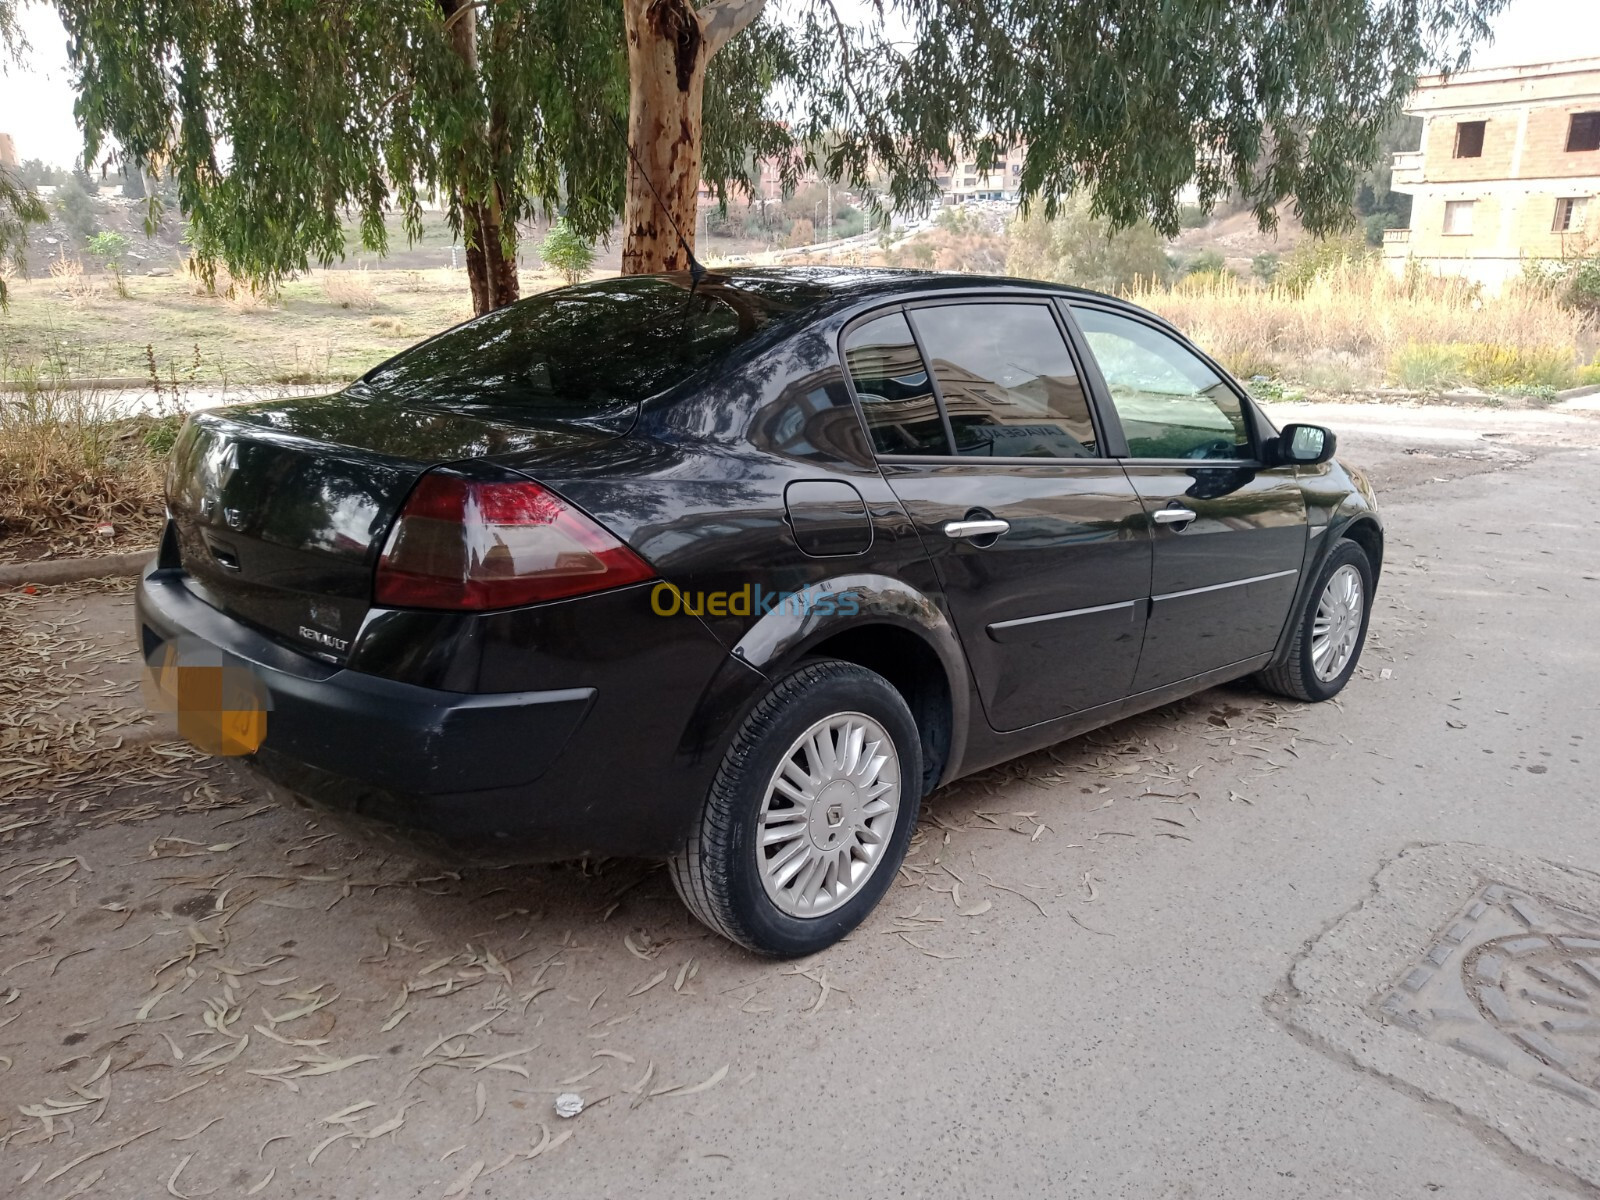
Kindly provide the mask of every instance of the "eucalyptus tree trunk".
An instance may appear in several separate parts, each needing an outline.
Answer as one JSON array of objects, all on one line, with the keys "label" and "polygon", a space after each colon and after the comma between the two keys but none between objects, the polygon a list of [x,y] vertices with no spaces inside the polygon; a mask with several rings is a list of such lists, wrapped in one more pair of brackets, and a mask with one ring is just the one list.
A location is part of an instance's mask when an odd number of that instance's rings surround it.
[{"label": "eucalyptus tree trunk", "polygon": [[712,55],[759,16],[766,0],[718,0],[696,11],[691,0],[623,0],[630,76],[629,144],[630,150],[624,218],[623,275],[686,270],[694,243],[702,159],[702,104],[706,67]]},{"label": "eucalyptus tree trunk", "polygon": [[[506,226],[502,190],[492,174],[485,188],[470,188],[459,182],[456,190],[462,216],[467,271],[475,316],[515,302],[521,295],[515,257],[515,228]],[[452,49],[466,66],[471,79],[479,76],[475,3],[470,0],[438,0],[446,18]],[[475,133],[488,146],[490,162],[498,166],[505,146],[504,118],[491,107],[487,121]],[[467,176],[464,161],[462,175]]]}]

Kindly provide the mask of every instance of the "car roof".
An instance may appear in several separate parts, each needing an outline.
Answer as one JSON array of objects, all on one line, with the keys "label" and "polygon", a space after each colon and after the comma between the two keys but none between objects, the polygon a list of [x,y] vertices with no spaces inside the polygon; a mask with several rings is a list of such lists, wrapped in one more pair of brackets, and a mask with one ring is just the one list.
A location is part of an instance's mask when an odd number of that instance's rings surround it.
[{"label": "car roof", "polygon": [[783,291],[796,300],[807,298],[818,305],[834,301],[884,298],[902,294],[991,288],[1028,289],[1105,298],[1099,293],[1047,281],[998,276],[941,272],[909,268],[807,265],[761,267],[742,267],[708,270],[703,279],[754,292]]},{"label": "car roof", "polygon": [[[1102,293],[1057,283],[993,275],[965,275],[903,267],[780,266],[776,267],[720,267],[706,270],[697,284],[686,270],[656,275],[634,275],[634,285],[653,279],[684,291],[707,290],[738,298],[767,317],[803,314],[813,317],[866,302],[950,291],[1022,290],[1124,303]],[[576,285],[575,291],[612,285],[614,279]]]}]

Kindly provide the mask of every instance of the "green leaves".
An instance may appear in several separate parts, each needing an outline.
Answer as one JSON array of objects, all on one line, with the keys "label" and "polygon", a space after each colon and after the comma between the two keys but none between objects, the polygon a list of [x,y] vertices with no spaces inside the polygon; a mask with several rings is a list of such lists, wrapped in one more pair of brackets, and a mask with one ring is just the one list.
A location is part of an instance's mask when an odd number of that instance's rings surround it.
[{"label": "green leaves", "polygon": [[[1314,233],[1345,222],[1353,190],[1420,70],[1460,65],[1504,0],[900,0],[841,13],[831,0],[801,0],[779,12],[775,6],[711,58],[704,99],[704,172],[717,195],[751,180],[758,159],[776,160],[791,185],[809,165],[899,208],[933,196],[936,159],[987,160],[1002,147],[1028,146],[1017,187],[1051,214],[1068,194],[1087,195],[1091,215],[1121,229],[1145,221],[1169,235],[1179,227],[1178,192],[1192,181],[1205,208],[1228,190],[1242,194],[1264,223],[1287,197]],[[579,240],[607,234],[623,204],[626,152],[619,133],[629,102],[620,0],[346,0],[58,0],[81,90],[78,106],[91,160],[114,147],[175,185],[200,257],[262,282],[343,256],[343,214],[355,211],[367,250],[385,249],[384,212],[398,209],[414,237],[431,199],[469,243],[477,235],[464,213],[491,210],[504,248],[511,249],[518,220],[560,215]],[[446,21],[465,6],[471,56],[464,57]],[[0,42],[4,42],[11,1],[0,0]]]},{"label": "green leaves", "polygon": [[925,197],[932,192],[931,158],[983,160],[992,148],[1022,144],[1029,148],[1019,189],[1053,213],[1062,196],[1085,191],[1095,214],[1122,228],[1145,218],[1167,235],[1178,231],[1178,192],[1192,180],[1205,208],[1231,188],[1241,192],[1265,223],[1278,203],[1292,196],[1303,222],[1319,233],[1345,221],[1354,187],[1421,69],[1458,66],[1505,0],[1184,0],[900,0],[891,11],[910,36],[881,21],[846,25],[828,0],[811,0],[794,45],[802,66],[793,81],[798,135],[829,140],[828,161],[860,184],[878,179],[897,204]]},{"label": "green leaves", "polygon": [[[0,267],[12,262],[20,267],[23,263],[27,240],[27,227],[48,221],[48,212],[35,192],[4,170],[0,168]],[[0,309],[4,309],[10,301],[4,273],[0,271]]]},{"label": "green leaves", "polygon": [[578,283],[592,268],[596,255],[592,243],[579,237],[564,219],[553,222],[539,246],[540,256],[546,264],[560,272],[568,284]]}]

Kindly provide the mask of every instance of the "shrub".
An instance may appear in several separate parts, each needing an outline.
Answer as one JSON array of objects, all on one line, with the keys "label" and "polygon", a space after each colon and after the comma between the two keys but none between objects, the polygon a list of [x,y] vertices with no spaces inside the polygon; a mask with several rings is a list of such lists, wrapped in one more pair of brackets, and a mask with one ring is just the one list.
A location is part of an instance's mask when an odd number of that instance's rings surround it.
[{"label": "shrub", "polygon": [[68,229],[81,241],[88,240],[98,229],[98,215],[93,198],[77,174],[73,173],[59,186],[55,196],[56,207]]},{"label": "shrub", "polygon": [[1600,252],[1579,257],[1572,262],[1565,279],[1564,299],[1567,304],[1577,310],[1592,314],[1600,313]]},{"label": "shrub", "polygon": [[954,205],[941,208],[935,219],[935,223],[938,228],[954,235],[968,235],[981,232],[986,228],[985,222],[979,213],[965,205]]},{"label": "shrub", "polygon": [[1347,351],[1316,351],[1296,363],[1294,376],[1309,388],[1326,393],[1345,395],[1357,392],[1381,381],[1382,372],[1360,356]]},{"label": "shrub", "polygon": [[1275,281],[1281,266],[1280,256],[1274,252],[1264,252],[1252,258],[1251,267],[1251,272],[1254,277],[1264,283],[1269,285]]},{"label": "shrub", "polygon": [[1221,252],[1213,248],[1209,248],[1196,253],[1184,266],[1184,275],[1220,275],[1226,272],[1226,262]]},{"label": "shrub", "polygon": [[[163,419],[123,416],[104,392],[66,386],[64,371],[49,369],[0,372],[25,390],[0,394],[0,542],[13,537],[34,537],[60,549],[95,542],[95,525],[108,520],[133,537],[133,545],[154,541],[163,513],[161,490],[164,456],[171,443],[159,431]],[[175,437],[176,420],[167,419]]]},{"label": "shrub", "polygon": [[552,224],[540,245],[540,253],[544,262],[558,271],[568,285],[580,282],[592,269],[595,259],[595,251],[592,243],[579,237],[563,218]]},{"label": "shrub", "polygon": [[1064,202],[1054,218],[1047,219],[1039,207],[1013,220],[1008,228],[1008,245],[1005,268],[1007,274],[1071,284],[1106,291],[1119,291],[1143,282],[1164,282],[1173,273],[1162,236],[1145,221],[1114,233],[1106,219],[1091,215],[1088,199],[1077,195]]},{"label": "shrub", "polygon": [[64,296],[75,304],[90,305],[102,297],[103,289],[98,279],[86,275],[81,260],[67,257],[64,245],[57,258],[51,261],[49,271]]},{"label": "shrub", "polygon": [[1351,235],[1340,238],[1310,240],[1300,243],[1282,264],[1276,281],[1294,294],[1300,294],[1318,277],[1340,269],[1365,267],[1376,258],[1360,235]]},{"label": "shrub", "polygon": [[904,249],[906,257],[913,266],[925,270],[933,270],[937,261],[937,250],[932,241],[922,236],[918,236],[905,245]]},{"label": "shrub", "polygon": [[183,418],[175,415],[169,415],[152,419],[142,438],[145,447],[154,454],[164,457],[169,454],[175,444],[183,423]]},{"label": "shrub", "polygon": [[[1208,352],[1238,372],[1271,374],[1261,364],[1282,364],[1285,374],[1298,383],[1376,380],[1384,376],[1419,390],[1434,390],[1468,381],[1503,387],[1514,382],[1560,386],[1575,374],[1578,346],[1589,337],[1583,316],[1559,304],[1547,291],[1516,284],[1491,297],[1466,280],[1428,276],[1397,278],[1380,262],[1364,258],[1358,262],[1336,261],[1291,288],[1281,280],[1264,288],[1230,276],[1193,275],[1175,286],[1143,284],[1127,292],[1131,299],[1169,319]],[[1468,351],[1477,346],[1500,347],[1510,356],[1496,360],[1481,350],[1469,369]],[[1310,364],[1329,363],[1326,373]]]},{"label": "shrub", "polygon": [[1479,343],[1467,348],[1464,363],[1467,378],[1476,385],[1486,388],[1508,388],[1547,387],[1554,390],[1563,389],[1570,385],[1576,374],[1575,356],[1569,349],[1537,346],[1523,347],[1500,344]]},{"label": "shrub", "polygon": [[846,238],[858,236],[866,231],[867,214],[863,211],[850,205],[844,205],[835,211],[832,233],[835,238]]},{"label": "shrub", "polygon": [[1458,345],[1409,342],[1390,356],[1388,367],[1391,379],[1401,387],[1411,390],[1435,392],[1448,390],[1461,384],[1467,379],[1465,347]]},{"label": "shrub", "polygon": [[88,245],[89,252],[100,258],[114,278],[114,289],[121,298],[130,298],[124,270],[121,263],[121,257],[127,250],[130,244],[129,238],[112,230],[94,234],[89,240]]},{"label": "shrub", "polygon": [[237,313],[244,314],[258,313],[277,306],[280,296],[275,286],[233,277],[222,297],[228,308]]},{"label": "shrub", "polygon": [[1580,242],[1572,252],[1559,259],[1530,259],[1523,264],[1522,282],[1524,286],[1545,291],[1565,306],[1575,311],[1593,316],[1600,313],[1600,251],[1587,242]]}]

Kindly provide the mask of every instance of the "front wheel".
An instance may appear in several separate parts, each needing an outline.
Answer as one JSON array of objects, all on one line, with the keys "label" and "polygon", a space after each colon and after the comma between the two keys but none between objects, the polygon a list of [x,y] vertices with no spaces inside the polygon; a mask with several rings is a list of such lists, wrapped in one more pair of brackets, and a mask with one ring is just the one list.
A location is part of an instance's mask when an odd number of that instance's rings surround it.
[{"label": "front wheel", "polygon": [[693,914],[710,928],[759,953],[784,957],[812,954],[836,942],[859,924],[891,886],[917,820],[922,772],[917,727],[903,698],[886,680],[865,668],[835,659],[807,663],[777,682],[742,723],[712,785],[701,818],[687,845],[669,861],[675,889]]},{"label": "front wheel", "polygon": [[1257,678],[1268,689],[1301,701],[1320,702],[1339,694],[1353,674],[1363,648],[1370,612],[1373,579],[1371,564],[1364,551],[1352,541],[1342,541],[1331,551],[1295,620],[1293,638],[1283,661],[1260,673]]}]

